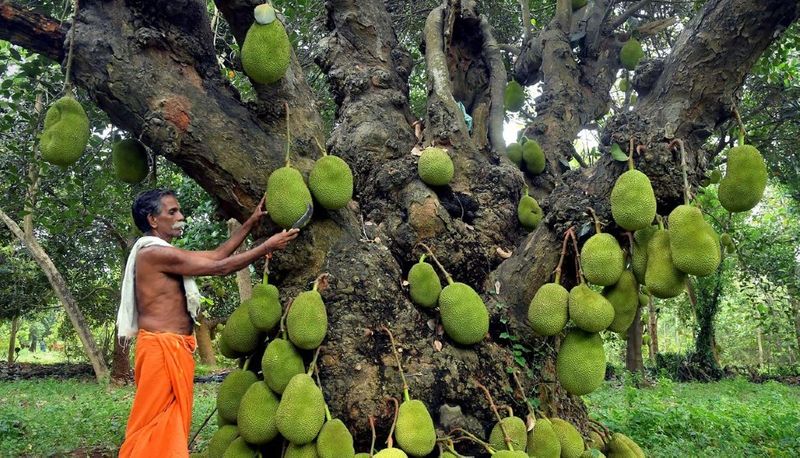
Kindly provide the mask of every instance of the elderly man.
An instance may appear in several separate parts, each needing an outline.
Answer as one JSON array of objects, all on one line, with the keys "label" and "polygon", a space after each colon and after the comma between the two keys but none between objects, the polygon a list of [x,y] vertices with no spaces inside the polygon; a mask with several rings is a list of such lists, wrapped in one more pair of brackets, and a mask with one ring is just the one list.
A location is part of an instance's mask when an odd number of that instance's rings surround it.
[{"label": "elderly man", "polygon": [[120,457],[153,456],[188,456],[188,436],[191,423],[194,366],[193,353],[197,343],[192,335],[195,318],[199,308],[200,296],[193,277],[207,275],[226,275],[242,269],[261,257],[283,248],[298,235],[298,229],[277,233],[256,247],[235,255],[231,255],[266,213],[263,209],[264,198],[238,231],[213,251],[188,251],[173,247],[170,242],[183,233],[184,217],[173,191],[156,189],[140,193],[132,207],[134,222],[145,235],[134,244],[127,263],[122,286],[121,303],[117,321],[120,338],[137,338],[135,365],[136,392],[126,430],[126,438],[120,449]]}]

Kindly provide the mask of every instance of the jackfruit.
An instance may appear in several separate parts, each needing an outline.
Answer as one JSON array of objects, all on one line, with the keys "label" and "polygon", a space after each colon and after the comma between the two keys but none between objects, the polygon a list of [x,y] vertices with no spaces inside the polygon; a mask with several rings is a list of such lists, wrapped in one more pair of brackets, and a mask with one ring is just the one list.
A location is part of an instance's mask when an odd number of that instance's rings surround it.
[{"label": "jackfruit", "polygon": [[[448,451],[443,451],[439,457],[440,458],[459,458],[459,456],[452,453]],[[363,457],[366,458],[370,458],[368,457]]]},{"label": "jackfruit", "polygon": [[587,5],[588,1],[589,0],[572,0],[572,10],[575,11]]},{"label": "jackfruit", "polygon": [[644,458],[645,455],[639,446],[630,438],[620,433],[614,433],[608,445],[609,453],[609,458]]},{"label": "jackfruit", "polygon": [[731,148],[728,152],[725,178],[721,179],[718,192],[719,201],[724,208],[731,212],[741,212],[750,210],[759,202],[764,192],[767,180],[767,171],[763,157],[757,149],[749,144]]},{"label": "jackfruit", "polygon": [[227,320],[222,333],[222,338],[225,342],[228,348],[235,352],[243,354],[251,353],[256,347],[260,341],[260,337],[259,333],[250,321],[249,312],[250,298],[238,306]]},{"label": "jackfruit", "polygon": [[602,286],[608,286],[616,283],[624,270],[624,255],[617,240],[612,235],[605,233],[597,233],[588,239],[581,249],[580,260],[583,274],[588,282]]},{"label": "jackfruit", "polygon": [[627,330],[633,322],[639,304],[638,289],[638,285],[633,273],[627,270],[620,276],[619,280],[615,285],[604,288],[603,294],[613,306],[614,310],[614,318],[608,329],[614,332],[621,333]]},{"label": "jackfruit", "polygon": [[327,155],[316,161],[309,175],[309,187],[315,199],[325,208],[329,210],[343,209],[352,198],[353,190],[353,177],[352,172],[349,166],[341,157]]},{"label": "jackfruit", "polygon": [[232,423],[236,423],[240,402],[243,396],[251,385],[257,381],[256,375],[252,372],[244,370],[235,370],[228,374],[221,384],[217,395],[216,406],[221,417]]},{"label": "jackfruit", "polygon": [[231,349],[226,342],[224,338],[220,337],[218,341],[219,350],[222,355],[228,358],[234,359],[239,357],[243,355]]},{"label": "jackfruit", "polygon": [[280,338],[276,338],[269,343],[262,358],[262,368],[264,375],[264,380],[271,389],[278,394],[282,394],[286,386],[294,376],[305,372],[303,360],[300,354],[290,341]]},{"label": "jackfruit", "polygon": [[421,180],[428,185],[437,186],[443,186],[449,184],[453,177],[454,173],[454,166],[452,161],[446,150],[438,147],[428,147],[423,150],[418,162],[418,173]]},{"label": "jackfruit", "polygon": [[[606,363],[603,341],[598,333],[589,333],[579,329],[571,329],[562,342],[557,354],[556,365],[557,379],[566,391],[574,395],[585,395],[595,390],[602,384],[605,375]],[[564,456],[564,444],[562,440],[562,456]],[[581,451],[583,450],[582,441],[581,442]],[[552,420],[555,428],[555,419]]]},{"label": "jackfruit", "polygon": [[289,338],[296,347],[305,350],[312,350],[318,347],[324,339],[327,332],[328,320],[325,305],[320,294],[315,290],[301,292],[295,299],[290,308],[286,320],[286,327]]},{"label": "jackfruit", "polygon": [[523,227],[529,230],[533,230],[538,226],[542,219],[543,215],[543,211],[534,197],[528,195],[527,187],[519,202],[517,210],[519,221]]},{"label": "jackfruit", "polygon": [[647,267],[645,277],[645,284],[652,295],[659,298],[670,298],[680,295],[684,290],[685,286],[686,274],[675,267],[670,249],[670,233],[665,230],[659,230],[652,236],[648,246],[648,252]]},{"label": "jackfruit", "polygon": [[507,83],[504,96],[504,103],[506,111],[513,112],[519,111],[523,106],[525,99],[525,94],[524,89],[516,80],[512,80]]},{"label": "jackfruit", "polygon": [[[273,10],[268,23],[262,24],[257,20],[250,26],[241,49],[241,60],[245,73],[254,81],[261,84],[271,84],[281,79],[290,65],[291,55],[291,45],[283,24],[276,18]],[[265,4],[255,8],[272,9],[271,5]]]},{"label": "jackfruit", "polygon": [[559,439],[554,430],[552,424],[548,418],[539,418],[536,421],[533,429],[528,433],[527,446],[528,454],[533,457],[542,458],[559,458],[561,455],[561,447]]},{"label": "jackfruit", "polygon": [[287,448],[283,457],[284,458],[319,458],[316,444],[313,442],[301,445],[297,445],[293,443],[290,443]]},{"label": "jackfruit", "polygon": [[589,449],[584,451],[580,456],[580,458],[605,458],[605,456],[600,450],[591,448]]},{"label": "jackfruit", "polygon": [[247,443],[242,437],[239,437],[234,440],[230,444],[225,451],[222,458],[252,458],[256,456],[257,450]]},{"label": "jackfruit", "polygon": [[533,174],[538,175],[544,171],[546,164],[544,152],[539,144],[536,140],[530,139],[522,145],[523,151],[523,158],[527,170]]},{"label": "jackfruit", "polygon": [[90,136],[90,125],[87,115],[79,102],[71,95],[66,95],[53,103],[46,113],[43,130],[40,139],[40,148],[42,155],[42,159],[49,163],[65,167],[73,164],[78,161],[85,149]]},{"label": "jackfruit", "polygon": [[510,160],[518,166],[522,165],[522,161],[523,149],[521,144],[515,142],[510,144],[506,147],[506,151],[508,156]]},{"label": "jackfruit", "polygon": [[[216,413],[216,422],[218,427],[226,426],[227,425],[231,425],[235,426],[235,423],[229,421],[225,419],[220,415],[218,411]],[[224,452],[224,450],[221,451]]]},{"label": "jackfruit", "polygon": [[721,259],[720,245],[716,234],[711,225],[706,222],[699,208],[688,205],[679,205],[669,214],[669,231],[670,249],[674,266],[685,273],[700,276],[706,276],[716,271]]},{"label": "jackfruit", "polygon": [[573,287],[569,294],[568,308],[570,317],[577,326],[587,332],[598,332],[607,328],[614,321],[614,309],[611,303],[604,297],[600,294],[594,291],[585,283],[581,283]]},{"label": "jackfruit", "polygon": [[584,449],[584,444],[582,436],[572,424],[562,419],[553,417],[554,418],[550,418],[554,431],[559,440],[561,447],[561,457],[566,458],[579,458]]},{"label": "jackfruit", "polygon": [[353,437],[344,423],[338,419],[334,419],[324,423],[316,442],[317,453],[320,458],[354,458],[355,454],[353,443]]},{"label": "jackfruit", "polygon": [[529,305],[528,312],[528,319],[533,330],[538,334],[544,336],[550,336],[555,335],[562,331],[568,320],[568,309],[569,293],[562,285],[555,283],[548,283],[541,286],[534,296]]},{"label": "jackfruit", "polygon": [[527,452],[517,450],[511,451],[505,450],[501,450],[492,455],[493,458],[528,458]]},{"label": "jackfruit", "polygon": [[122,181],[131,184],[136,184],[145,179],[149,172],[148,159],[146,151],[143,145],[137,139],[129,138],[115,143],[112,148],[112,164],[117,178]]},{"label": "jackfruit", "polygon": [[720,243],[722,246],[726,246],[733,245],[733,241],[730,235],[726,233],[723,233],[720,237]]},{"label": "jackfruit", "polygon": [[635,169],[624,172],[617,180],[612,190],[610,199],[613,218],[618,225],[627,231],[634,231],[645,228],[650,225],[656,215],[656,198],[649,178],[643,173]]},{"label": "jackfruit", "polygon": [[644,55],[643,49],[640,42],[632,37],[625,43],[621,49],[619,57],[623,67],[629,70],[634,70],[641,59]]},{"label": "jackfruit", "polygon": [[527,443],[527,427],[525,423],[521,418],[514,416],[504,418],[499,422],[494,425],[490,433],[489,440],[490,445],[496,450],[509,450],[505,440],[504,435],[500,425],[501,423],[509,436],[513,450],[525,450]]},{"label": "jackfruit", "polygon": [[637,230],[634,234],[634,240],[631,259],[631,267],[638,283],[645,284],[645,278],[647,263],[648,244],[654,233],[658,230],[658,226],[654,225],[643,229]]},{"label": "jackfruit", "polygon": [[253,325],[258,331],[267,332],[271,331],[279,322],[282,314],[282,308],[280,303],[279,292],[276,286],[269,284],[265,282],[254,287],[248,310],[250,320]]},{"label": "jackfruit", "polygon": [[277,437],[278,432],[275,422],[275,415],[280,401],[264,381],[252,383],[241,399],[237,416],[237,426],[240,434],[248,443],[258,445],[266,443]]},{"label": "jackfruit", "polygon": [[355,454],[355,458],[371,458],[371,453],[362,452]]},{"label": "jackfruit", "polygon": [[602,436],[598,433],[593,430],[589,432],[589,440],[585,443],[589,448],[593,448],[602,451],[606,450],[606,445],[604,440]]},{"label": "jackfruit", "polygon": [[226,425],[220,427],[214,434],[210,440],[207,447],[206,452],[208,458],[221,458],[230,444],[239,436],[238,431],[236,426],[232,425]]},{"label": "jackfruit", "polygon": [[419,457],[428,455],[433,450],[436,440],[436,433],[431,416],[423,402],[419,400],[409,399],[401,404],[398,411],[395,434],[398,446],[410,455]]},{"label": "jackfruit", "polygon": [[721,172],[716,169],[711,172],[711,173],[709,177],[709,180],[711,184],[716,184],[720,182],[722,177]]},{"label": "jackfruit", "polygon": [[442,289],[440,280],[434,268],[429,264],[424,262],[425,256],[424,254],[418,263],[414,264],[409,271],[408,278],[410,295],[413,302],[421,307],[432,308],[436,306]]},{"label": "jackfruit", "polygon": [[408,455],[399,448],[388,448],[380,451],[375,454],[372,458],[408,458]]},{"label": "jackfruit", "polygon": [[461,345],[470,345],[482,341],[489,328],[489,320],[488,311],[482,299],[471,287],[463,283],[455,282],[445,287],[442,291],[439,298],[439,305],[442,323],[445,331],[450,338]]},{"label": "jackfruit", "polygon": [[266,209],[271,219],[280,227],[288,229],[305,214],[308,205],[313,205],[311,195],[299,171],[289,166],[285,166],[272,172],[268,179]]},{"label": "jackfruit", "polygon": [[309,375],[302,373],[294,376],[286,386],[276,413],[276,422],[278,430],[284,438],[297,445],[301,445],[309,443],[317,437],[325,418],[325,405],[322,392]]}]

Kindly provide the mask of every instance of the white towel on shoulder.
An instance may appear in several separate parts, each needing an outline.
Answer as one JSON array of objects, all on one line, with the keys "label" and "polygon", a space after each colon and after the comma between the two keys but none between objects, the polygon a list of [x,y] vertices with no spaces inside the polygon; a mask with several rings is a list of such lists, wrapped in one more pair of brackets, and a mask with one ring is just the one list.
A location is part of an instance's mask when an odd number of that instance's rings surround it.
[{"label": "white towel on shoulder", "polygon": [[[136,305],[135,288],[135,263],[139,250],[151,246],[173,246],[163,239],[153,236],[143,236],[137,240],[132,248],[127,261],[122,283],[120,305],[117,317],[118,337],[130,339],[138,333],[138,313]],[[200,304],[201,296],[193,276],[183,276],[183,283],[186,299],[187,310],[195,324]]]}]

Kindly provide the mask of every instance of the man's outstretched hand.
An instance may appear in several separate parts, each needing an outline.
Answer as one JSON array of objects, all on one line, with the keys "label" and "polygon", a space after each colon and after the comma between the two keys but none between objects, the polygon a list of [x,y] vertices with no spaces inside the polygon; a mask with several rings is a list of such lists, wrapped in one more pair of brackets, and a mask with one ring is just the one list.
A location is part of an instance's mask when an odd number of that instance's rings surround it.
[{"label": "man's outstretched hand", "polygon": [[291,229],[287,231],[284,230],[273,235],[268,239],[264,243],[269,247],[269,251],[272,252],[277,250],[281,250],[285,248],[291,240],[295,239],[298,235],[300,230],[298,229]]},{"label": "man's outstretched hand", "polygon": [[268,214],[264,206],[266,199],[266,193],[261,199],[252,214],[248,219],[247,223],[249,223],[251,227],[255,226],[259,222],[261,218]]}]

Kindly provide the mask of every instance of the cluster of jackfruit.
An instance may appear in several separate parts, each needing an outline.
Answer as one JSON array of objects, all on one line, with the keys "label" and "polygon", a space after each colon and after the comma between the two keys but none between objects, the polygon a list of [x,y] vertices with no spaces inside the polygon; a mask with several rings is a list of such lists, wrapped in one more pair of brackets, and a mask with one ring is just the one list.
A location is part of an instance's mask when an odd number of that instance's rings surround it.
[{"label": "cluster of jackfruit", "polygon": [[423,150],[418,162],[418,174],[421,180],[425,183],[432,186],[444,186],[449,184],[453,177],[454,173],[454,165],[446,149],[437,147],[428,147]]},{"label": "cluster of jackfruit", "polygon": [[68,94],[54,102],[46,112],[43,130],[40,137],[40,148],[43,160],[52,164],[66,167],[75,163],[84,152],[90,136],[90,124],[87,116],[81,105],[72,95]]},{"label": "cluster of jackfruit", "polygon": [[622,47],[619,55],[620,61],[626,70],[634,70],[641,59],[644,55],[644,51],[640,42],[634,38],[630,38]]},{"label": "cluster of jackfruit", "polygon": [[271,4],[266,3],[254,7],[254,21],[247,33],[241,49],[241,60],[245,73],[254,81],[261,84],[273,84],[283,77],[290,64],[291,56],[291,45],[287,34],[283,25],[276,17],[275,11]]},{"label": "cluster of jackfruit", "polygon": [[145,179],[149,172],[148,158],[144,146],[137,140],[133,138],[129,138],[115,143],[112,147],[112,162],[115,174],[118,179],[129,184],[136,184]]},{"label": "cluster of jackfruit", "polygon": [[[644,458],[645,455],[641,448],[629,437],[620,433],[614,433],[609,436],[602,436],[593,430],[590,434],[590,439],[587,443],[589,450],[583,452],[587,457],[592,456],[607,456],[610,458]],[[593,454],[592,450],[598,453]]]},{"label": "cluster of jackfruit", "polygon": [[507,84],[504,95],[504,103],[506,111],[515,112],[519,111],[524,106],[525,96],[524,88],[515,80],[510,80]]},{"label": "cluster of jackfruit", "polygon": [[534,175],[542,174],[546,166],[546,160],[545,155],[541,147],[537,141],[523,136],[520,140],[520,143],[515,142],[507,145],[507,154],[510,160]]}]

